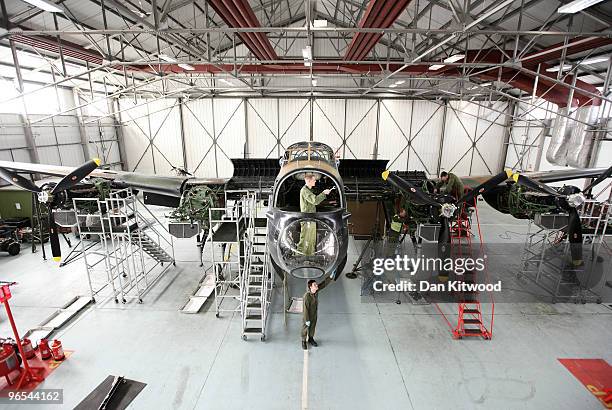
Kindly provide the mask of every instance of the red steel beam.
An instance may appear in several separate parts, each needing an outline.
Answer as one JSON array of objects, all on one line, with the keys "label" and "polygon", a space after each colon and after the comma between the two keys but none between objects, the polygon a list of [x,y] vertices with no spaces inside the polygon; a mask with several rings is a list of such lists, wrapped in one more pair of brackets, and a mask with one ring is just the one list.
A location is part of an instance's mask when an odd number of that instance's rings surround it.
[{"label": "red steel beam", "polygon": [[[408,5],[411,0],[371,0],[359,24],[359,28],[388,28],[394,23]],[[372,49],[383,35],[379,33],[363,33],[359,32],[354,35],[345,55],[345,60],[355,61],[362,60]]]},{"label": "red steel beam", "polygon": [[[208,0],[209,3],[217,13],[225,22],[229,26],[235,28],[259,27],[260,25],[252,9],[245,0],[233,0],[229,1],[219,0]],[[247,48],[260,60],[276,60],[278,58],[267,36],[263,33],[245,32],[237,33]]]}]

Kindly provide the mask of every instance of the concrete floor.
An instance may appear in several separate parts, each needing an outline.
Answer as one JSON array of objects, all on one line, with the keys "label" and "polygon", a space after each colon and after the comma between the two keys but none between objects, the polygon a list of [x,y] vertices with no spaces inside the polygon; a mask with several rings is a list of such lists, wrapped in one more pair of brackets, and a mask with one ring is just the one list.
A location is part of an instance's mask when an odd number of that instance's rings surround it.
[{"label": "concrete floor", "polygon": [[[603,407],[556,359],[561,358],[603,358],[612,364],[612,308],[603,303],[586,305],[535,303],[497,305],[493,340],[453,340],[445,323],[433,306],[386,303],[363,303],[360,293],[361,281],[343,278],[321,293],[317,333],[320,347],[309,350],[306,387],[303,376],[305,356],[299,343],[300,316],[290,316],[286,327],[277,293],[266,342],[240,340],[240,317],[227,315],[215,319],[214,310],[208,302],[200,314],[190,315],[178,313],[203,274],[193,240],[179,240],[176,247],[177,267],[167,273],[141,304],[100,303],[84,311],[58,334],[65,348],[76,351],[40,387],[64,389],[64,408],[73,408],[108,375],[121,375],[148,384],[132,404],[133,409],[298,409],[305,405],[311,409],[478,409],[599,409]],[[12,301],[14,315],[22,332],[34,326],[76,295],[88,294],[86,276],[81,261],[62,268],[25,248],[17,257],[0,256],[1,279],[18,281]],[[525,224],[482,206],[480,212],[484,237],[489,241],[522,243]],[[351,241],[348,268],[352,265],[364,243]],[[1,314],[0,334],[7,334],[9,327]]]}]

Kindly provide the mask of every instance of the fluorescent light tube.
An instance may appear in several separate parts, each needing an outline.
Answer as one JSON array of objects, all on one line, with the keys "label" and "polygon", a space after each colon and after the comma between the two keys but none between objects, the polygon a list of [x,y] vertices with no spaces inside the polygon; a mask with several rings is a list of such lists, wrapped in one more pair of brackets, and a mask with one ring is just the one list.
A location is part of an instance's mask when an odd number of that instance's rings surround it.
[{"label": "fluorescent light tube", "polygon": [[605,56],[601,56],[597,57],[594,57],[588,58],[578,64],[586,64],[586,65],[599,63],[603,62],[607,62],[609,58]]},{"label": "fluorescent light tube", "polygon": [[185,69],[183,70],[192,71],[196,69],[192,66],[188,64],[183,63],[179,63],[178,65],[179,67]]},{"label": "fluorescent light tube", "polygon": [[39,8],[45,11],[56,13],[63,13],[63,10],[55,5],[47,1],[43,0],[22,0],[29,4]]},{"label": "fluorescent light tube", "polygon": [[390,83],[389,88],[393,88],[397,87],[397,84],[391,84]]},{"label": "fluorescent light tube", "polygon": [[405,83],[405,80],[399,80],[395,82],[396,85],[400,85]]},{"label": "fluorescent light tube", "polygon": [[557,65],[557,66],[546,69],[547,72],[558,72],[560,69],[561,68],[561,71],[565,71],[570,69],[573,67],[570,65],[563,65],[562,69],[559,65]]},{"label": "fluorescent light tube", "polygon": [[460,60],[464,59],[465,55],[461,54],[457,54],[452,56],[451,56],[442,61],[445,63],[453,63]]},{"label": "fluorescent light tube", "polygon": [[434,64],[429,67],[429,70],[436,71],[434,70],[438,70],[446,65],[442,64]]},{"label": "fluorescent light tube", "polygon": [[599,3],[604,0],[575,0],[558,8],[557,12],[560,13],[573,14]]}]

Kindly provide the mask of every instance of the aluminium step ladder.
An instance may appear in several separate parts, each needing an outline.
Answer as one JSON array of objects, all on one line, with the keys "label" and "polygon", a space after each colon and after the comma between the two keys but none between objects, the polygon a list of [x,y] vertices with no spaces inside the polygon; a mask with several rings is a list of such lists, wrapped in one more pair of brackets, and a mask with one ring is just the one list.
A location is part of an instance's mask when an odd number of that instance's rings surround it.
[{"label": "aluminium step ladder", "polygon": [[261,341],[266,341],[266,327],[269,314],[273,284],[273,277],[269,268],[269,254],[267,242],[267,218],[256,218],[253,213],[249,221],[249,228],[246,233],[247,257],[243,286],[244,290],[242,306],[242,337],[244,341],[250,336],[259,336]]},{"label": "aluminium step ladder", "polygon": [[130,239],[133,244],[141,247],[143,251],[147,253],[150,257],[157,261],[161,263],[173,263],[174,259],[161,247],[159,243],[152,238],[145,232],[139,229],[130,232]]}]

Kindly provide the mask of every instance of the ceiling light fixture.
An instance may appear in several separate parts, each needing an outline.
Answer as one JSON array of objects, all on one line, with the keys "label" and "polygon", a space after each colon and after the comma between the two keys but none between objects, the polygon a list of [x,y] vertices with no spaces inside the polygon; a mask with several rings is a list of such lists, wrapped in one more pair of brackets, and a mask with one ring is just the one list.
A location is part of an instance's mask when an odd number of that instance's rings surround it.
[{"label": "ceiling light fixture", "polygon": [[451,56],[442,61],[445,63],[453,63],[460,60],[465,58],[465,55],[461,54],[457,54],[452,56]]},{"label": "ceiling light fixture", "polygon": [[304,65],[308,67],[312,66],[312,51],[311,46],[308,46],[302,49],[302,53],[304,60]]},{"label": "ceiling light fixture", "polygon": [[312,79],[311,82],[312,86],[315,87],[317,86],[317,79]]},{"label": "ceiling light fixture", "polygon": [[389,88],[393,88],[397,87],[397,84],[391,84],[390,83]]},{"label": "ceiling light fixture", "polygon": [[571,69],[573,65],[565,64],[561,67],[558,65],[554,67],[548,68],[547,67],[546,72],[558,72],[561,68],[561,71],[566,71]]},{"label": "ceiling light fixture", "polygon": [[582,65],[587,65],[599,63],[606,62],[609,60],[609,57],[605,56],[597,56],[599,57],[594,57],[588,58],[578,63]]},{"label": "ceiling light fixture", "polygon": [[444,64],[434,64],[429,67],[429,70],[436,71],[434,70],[438,70],[445,66]]},{"label": "ceiling light fixture", "polygon": [[396,85],[400,85],[405,83],[405,80],[399,80],[395,82]]},{"label": "ceiling light fixture", "polygon": [[195,69],[194,67],[188,64],[184,63],[179,63],[178,66],[183,69],[187,71],[194,71]]},{"label": "ceiling light fixture", "polygon": [[575,0],[558,8],[557,12],[559,13],[572,14],[576,13],[587,8],[599,3],[604,0]]},{"label": "ceiling light fixture", "polygon": [[54,13],[63,13],[63,10],[56,5],[47,1],[43,0],[23,0],[23,1],[43,10],[46,11]]}]

